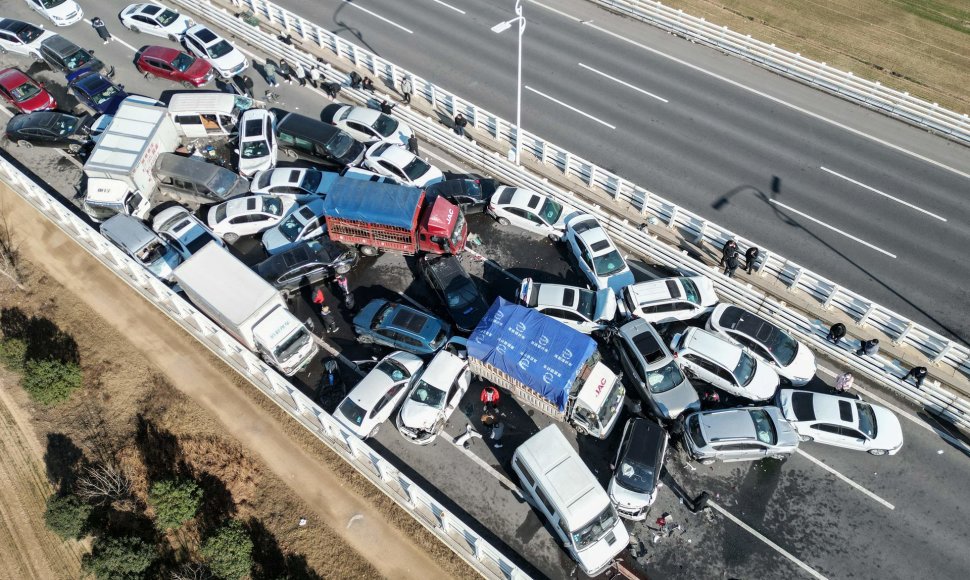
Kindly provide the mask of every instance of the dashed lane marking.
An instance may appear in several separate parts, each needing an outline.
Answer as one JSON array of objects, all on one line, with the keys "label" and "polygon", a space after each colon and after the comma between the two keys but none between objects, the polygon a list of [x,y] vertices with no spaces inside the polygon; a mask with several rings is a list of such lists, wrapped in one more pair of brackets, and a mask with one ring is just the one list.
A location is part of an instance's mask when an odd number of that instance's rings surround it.
[{"label": "dashed lane marking", "polygon": [[796,453],[804,457],[858,490],[889,509],[893,511],[895,506],[882,498],[826,464],[820,460],[800,449],[796,449]]}]

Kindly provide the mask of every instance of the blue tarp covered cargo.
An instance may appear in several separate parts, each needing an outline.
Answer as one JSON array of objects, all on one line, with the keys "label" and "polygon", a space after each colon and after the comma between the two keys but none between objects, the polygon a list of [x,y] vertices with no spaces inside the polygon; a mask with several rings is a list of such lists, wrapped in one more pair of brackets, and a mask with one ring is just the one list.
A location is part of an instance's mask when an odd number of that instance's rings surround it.
[{"label": "blue tarp covered cargo", "polygon": [[558,406],[560,412],[565,411],[572,385],[586,362],[596,350],[596,344],[593,339],[537,311],[498,298],[468,339],[468,352],[470,356],[492,366],[523,384]]},{"label": "blue tarp covered cargo", "polygon": [[420,208],[418,203],[423,193],[417,188],[345,178],[341,178],[327,193],[324,208],[324,214],[331,217],[408,229],[410,229]]}]

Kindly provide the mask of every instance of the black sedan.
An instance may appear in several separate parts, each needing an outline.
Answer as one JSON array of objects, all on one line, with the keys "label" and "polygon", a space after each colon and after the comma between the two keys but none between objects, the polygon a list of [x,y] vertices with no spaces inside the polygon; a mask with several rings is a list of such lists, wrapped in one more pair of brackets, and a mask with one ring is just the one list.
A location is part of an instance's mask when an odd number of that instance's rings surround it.
[{"label": "black sedan", "polygon": [[6,136],[8,140],[22,147],[50,147],[66,149],[73,153],[83,150],[90,141],[89,131],[93,118],[89,116],[78,117],[63,113],[52,111],[44,111],[14,116],[8,123],[6,129]]},{"label": "black sedan", "polygon": [[499,185],[495,180],[486,178],[480,179],[464,179],[450,179],[432,184],[426,187],[427,198],[432,199],[438,196],[442,196],[460,206],[464,214],[482,213],[487,205],[490,198]]},{"label": "black sedan", "polygon": [[346,274],[357,264],[359,257],[357,250],[329,240],[325,238],[300,243],[257,264],[254,268],[259,275],[279,290],[294,291],[305,285],[312,285],[330,279],[336,274]]},{"label": "black sedan", "polygon": [[455,328],[458,332],[471,333],[488,309],[488,305],[475,282],[463,267],[458,257],[453,255],[435,255],[427,254],[419,260],[419,267],[425,279],[441,300],[455,324]]}]

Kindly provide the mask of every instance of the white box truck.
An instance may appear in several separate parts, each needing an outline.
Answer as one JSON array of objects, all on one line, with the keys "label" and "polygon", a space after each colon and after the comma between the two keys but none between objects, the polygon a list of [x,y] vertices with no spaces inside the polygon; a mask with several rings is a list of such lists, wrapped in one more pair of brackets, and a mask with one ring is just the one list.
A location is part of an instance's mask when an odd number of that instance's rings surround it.
[{"label": "white box truck", "polygon": [[97,137],[97,142],[83,167],[87,180],[87,190],[83,205],[84,211],[93,219],[100,222],[116,214],[121,213],[144,219],[148,214],[153,204],[152,197],[158,187],[153,171],[160,153],[175,151],[180,142],[176,129],[165,108],[142,103],[126,101],[122,103],[105,131]]},{"label": "white box truck", "polygon": [[291,376],[306,366],[319,351],[309,331],[287,308],[284,300],[279,292],[226,250],[211,242],[177,267],[174,272],[175,280],[193,304],[216,322],[228,333],[285,375]]}]

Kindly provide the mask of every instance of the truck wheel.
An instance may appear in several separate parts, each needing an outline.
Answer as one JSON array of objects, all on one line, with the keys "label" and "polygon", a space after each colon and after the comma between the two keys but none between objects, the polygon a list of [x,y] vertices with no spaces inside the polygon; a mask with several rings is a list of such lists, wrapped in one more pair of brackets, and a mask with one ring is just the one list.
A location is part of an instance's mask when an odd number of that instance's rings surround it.
[{"label": "truck wheel", "polygon": [[169,34],[168,37],[169,40],[177,44],[179,43],[179,40],[177,36],[173,34]]},{"label": "truck wheel", "polygon": [[360,247],[360,253],[365,256],[371,256],[369,257],[377,256],[381,251],[377,248],[372,246],[364,245]]},{"label": "truck wheel", "polygon": [[575,426],[575,429],[578,435],[585,436],[589,434],[589,430],[582,426]]},{"label": "truck wheel", "polygon": [[357,342],[361,344],[373,344],[374,340],[370,337],[362,335],[358,335],[356,338]]},{"label": "truck wheel", "polygon": [[887,454],[888,452],[887,450],[877,449],[873,449],[868,451],[871,455],[876,456],[883,456]]},{"label": "truck wheel", "polygon": [[503,217],[498,217],[496,221],[502,226],[506,226],[510,225],[510,221],[507,218]]},{"label": "truck wheel", "polygon": [[28,141],[24,140],[18,140],[17,144],[18,146],[19,147],[28,148],[28,149],[33,147],[32,143]]}]

